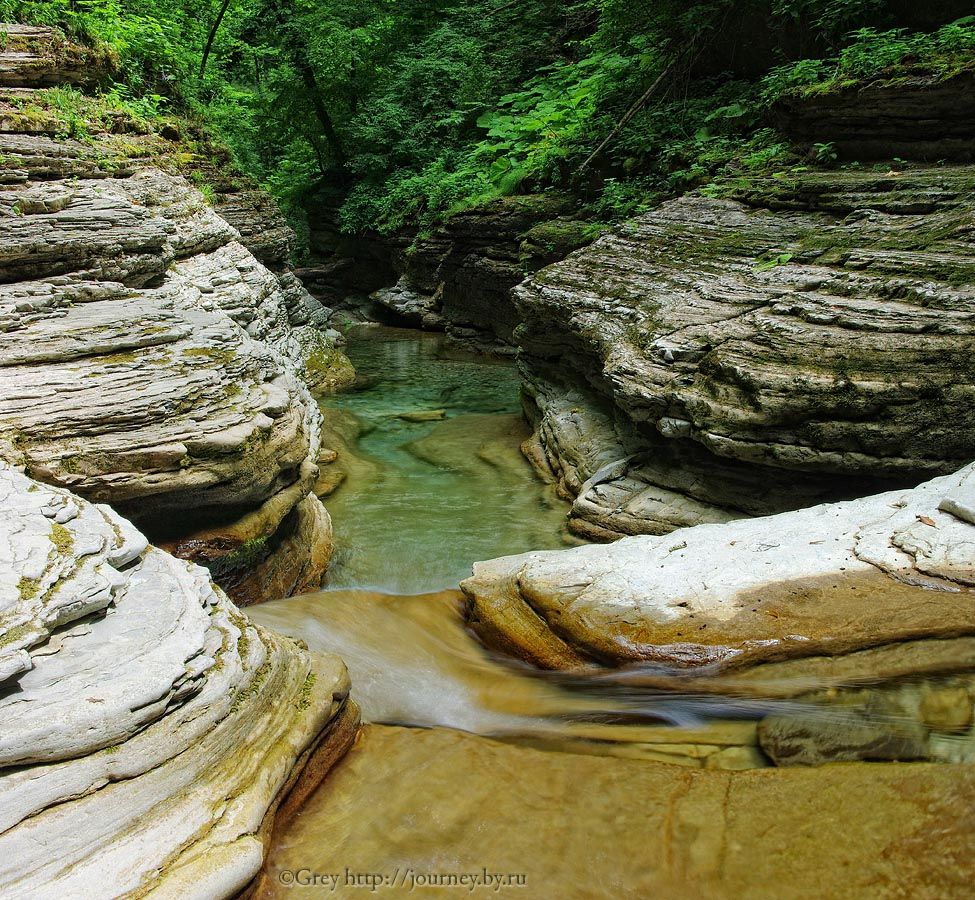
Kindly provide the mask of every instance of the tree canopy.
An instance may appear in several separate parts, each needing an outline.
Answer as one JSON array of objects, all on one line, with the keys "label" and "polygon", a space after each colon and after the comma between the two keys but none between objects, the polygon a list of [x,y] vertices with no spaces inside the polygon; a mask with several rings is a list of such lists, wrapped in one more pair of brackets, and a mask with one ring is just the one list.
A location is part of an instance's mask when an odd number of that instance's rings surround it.
[{"label": "tree canopy", "polygon": [[[507,194],[556,188],[574,192],[592,218],[609,220],[637,212],[661,198],[736,172],[798,164],[795,152],[769,125],[767,107],[785,92],[827,87],[844,79],[869,78],[906,62],[940,71],[970,64],[975,44],[975,17],[958,18],[966,4],[943,2],[924,5],[874,0],[516,0],[7,0],[0,0],[0,18],[56,25],[86,40],[102,42],[117,53],[126,97],[148,111],[168,109],[198,118],[229,146],[242,169],[260,179],[297,218],[308,193],[325,184],[342,195],[341,224],[348,231],[431,225],[454,210]],[[829,162],[830,148],[817,145],[818,162]]]}]

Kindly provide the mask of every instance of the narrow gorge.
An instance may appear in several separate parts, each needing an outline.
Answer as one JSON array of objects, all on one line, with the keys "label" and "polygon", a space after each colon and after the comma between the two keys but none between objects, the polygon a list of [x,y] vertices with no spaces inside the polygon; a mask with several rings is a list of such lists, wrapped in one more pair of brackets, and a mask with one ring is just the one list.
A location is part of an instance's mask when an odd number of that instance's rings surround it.
[{"label": "narrow gorge", "polygon": [[975,338],[975,19],[964,4],[710,0],[637,9],[616,0],[371,4],[158,0],[10,0],[0,11],[0,289],[0,869],[2,897],[346,897],[715,898],[968,898],[975,882]]}]

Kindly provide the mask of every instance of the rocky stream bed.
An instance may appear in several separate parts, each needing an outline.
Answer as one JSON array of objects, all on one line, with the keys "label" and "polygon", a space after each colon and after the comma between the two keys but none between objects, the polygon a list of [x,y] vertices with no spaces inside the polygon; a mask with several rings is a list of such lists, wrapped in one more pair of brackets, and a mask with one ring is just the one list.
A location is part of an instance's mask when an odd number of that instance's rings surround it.
[{"label": "rocky stream bed", "polygon": [[[411,249],[365,237],[353,248],[329,230],[327,209],[312,230],[319,257],[297,278],[288,261],[293,236],[269,199],[184,121],[154,130],[92,98],[84,135],[64,134],[44,91],[112,78],[112,61],[50,29],[8,25],[0,57],[0,864],[3,897],[119,897],[445,896],[451,887],[473,894],[547,898],[744,897],[968,898],[975,875],[975,420],[975,201],[970,122],[945,85],[911,84],[877,102],[888,125],[896,119],[905,156],[926,89],[944,121],[944,162],[892,163],[752,179],[673,200],[593,241],[562,197],[506,199],[459,216]],[[842,97],[826,109],[779,110],[797,128],[886,131]],[[358,382],[333,325],[332,301],[361,317],[373,312],[449,336],[372,329],[349,336]]]}]

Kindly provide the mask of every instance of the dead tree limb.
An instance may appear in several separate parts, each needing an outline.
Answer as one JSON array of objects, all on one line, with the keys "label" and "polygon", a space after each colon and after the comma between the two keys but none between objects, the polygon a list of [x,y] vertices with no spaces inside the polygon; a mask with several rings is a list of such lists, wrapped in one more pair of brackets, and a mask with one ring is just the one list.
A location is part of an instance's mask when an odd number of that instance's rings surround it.
[{"label": "dead tree limb", "polygon": [[638,100],[633,103],[620,119],[611,131],[579,167],[576,174],[582,174],[585,170],[599,155],[602,151],[622,130],[626,125],[649,100],[681,59],[677,57],[667,66]]}]

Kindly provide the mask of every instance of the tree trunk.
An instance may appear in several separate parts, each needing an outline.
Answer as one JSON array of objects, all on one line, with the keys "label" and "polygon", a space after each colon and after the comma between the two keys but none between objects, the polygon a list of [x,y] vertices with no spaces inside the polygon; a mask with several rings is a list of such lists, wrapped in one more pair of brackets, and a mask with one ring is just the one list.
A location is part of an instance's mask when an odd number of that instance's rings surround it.
[{"label": "tree trunk", "polygon": [[308,92],[308,95],[320,124],[333,159],[338,165],[342,165],[346,159],[344,149],[331,117],[325,106],[315,74],[307,59],[300,51],[295,53],[296,66]]},{"label": "tree trunk", "polygon": [[201,80],[204,76],[207,62],[217,33],[229,6],[231,0],[223,0],[220,8],[212,26],[209,31],[206,43],[203,50],[199,74]]}]

